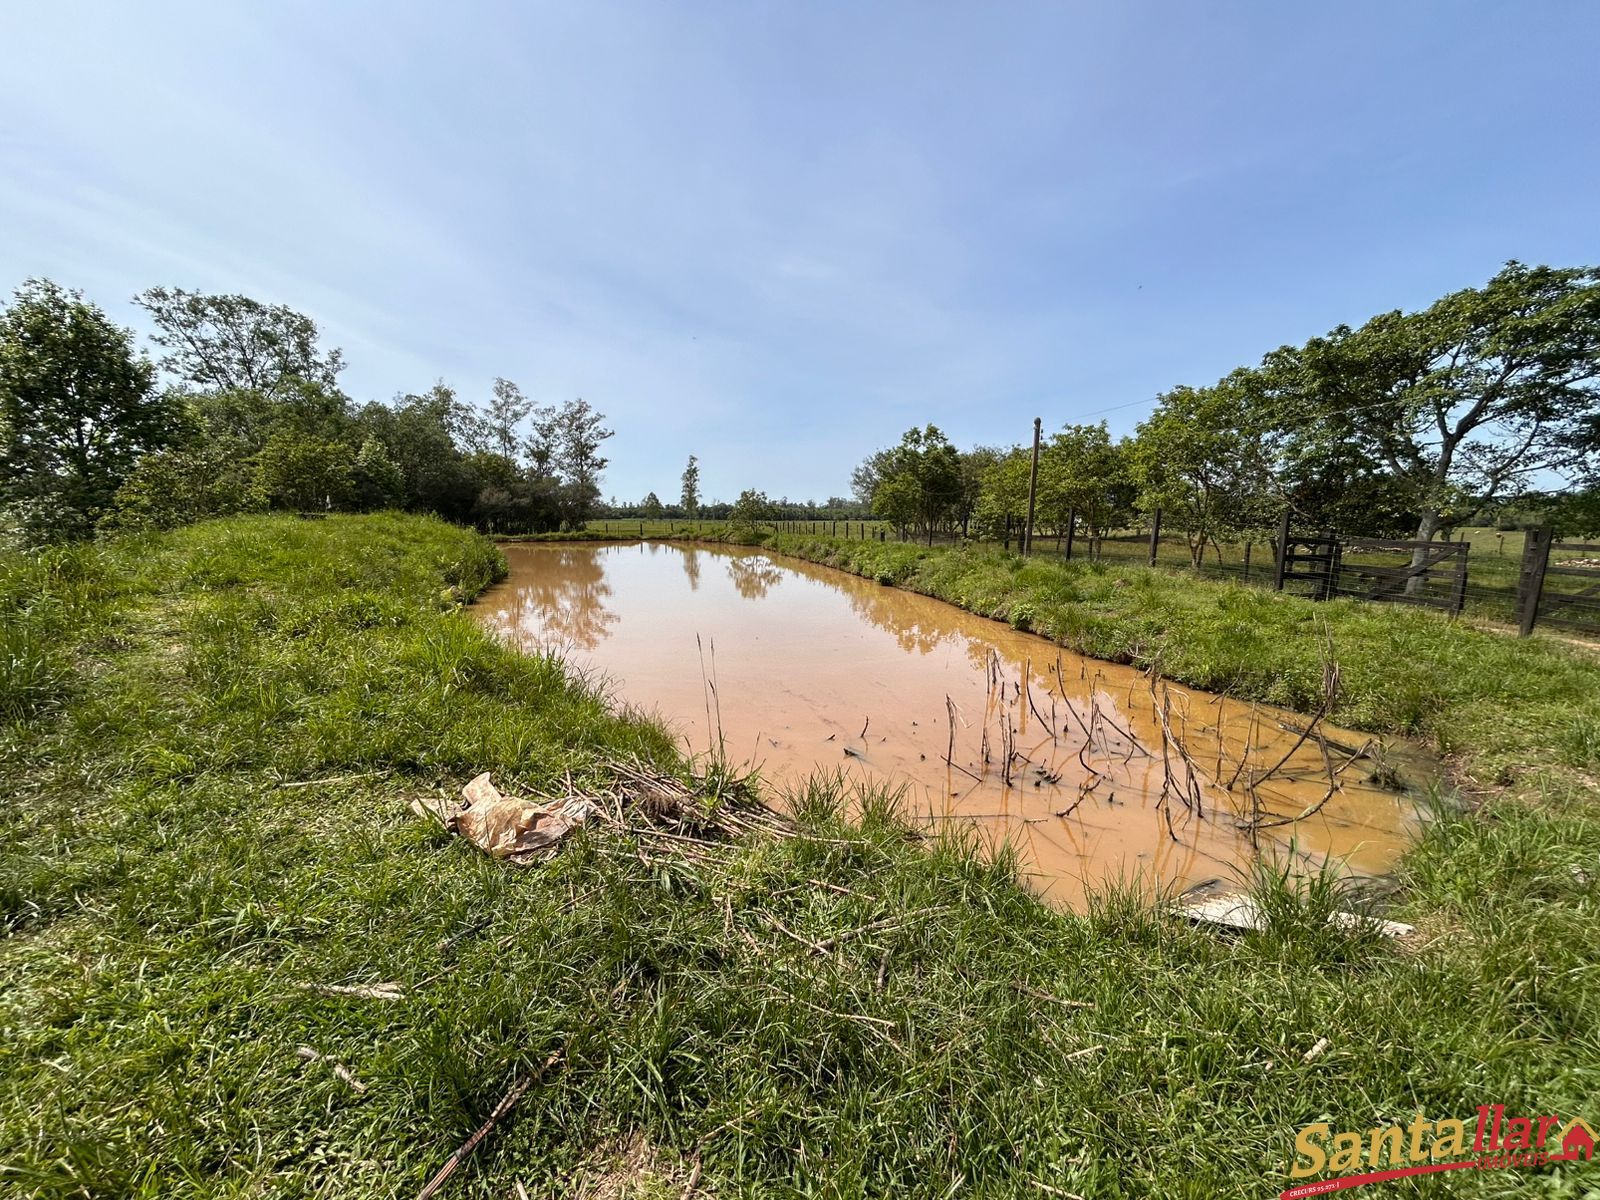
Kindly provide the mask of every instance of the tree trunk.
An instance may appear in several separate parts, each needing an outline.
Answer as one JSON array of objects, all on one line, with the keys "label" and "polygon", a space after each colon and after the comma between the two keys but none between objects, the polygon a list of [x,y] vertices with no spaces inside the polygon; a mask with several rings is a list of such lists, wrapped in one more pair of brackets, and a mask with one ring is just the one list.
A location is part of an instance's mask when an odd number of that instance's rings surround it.
[{"label": "tree trunk", "polygon": [[[1435,508],[1424,509],[1419,523],[1415,540],[1422,542],[1432,542],[1440,526],[1440,512]],[[1422,575],[1414,575],[1406,581],[1405,590],[1407,595],[1414,595],[1421,591],[1424,580]],[[1420,567],[1427,557],[1427,548],[1420,547],[1413,552],[1411,563],[1413,568]]]}]

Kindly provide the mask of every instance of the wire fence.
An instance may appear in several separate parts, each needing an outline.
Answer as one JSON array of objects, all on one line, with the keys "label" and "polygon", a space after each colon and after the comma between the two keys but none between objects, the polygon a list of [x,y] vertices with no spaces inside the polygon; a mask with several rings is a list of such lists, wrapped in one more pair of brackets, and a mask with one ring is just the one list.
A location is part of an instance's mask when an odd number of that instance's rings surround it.
[{"label": "wire fence", "polygon": [[[1163,531],[1159,512],[1144,530],[1121,530],[1090,538],[1075,519],[1062,529],[1034,533],[1028,553],[1035,557],[1179,569],[1201,577],[1273,589],[1321,600],[1339,597],[1425,607],[1517,627],[1525,636],[1540,626],[1600,638],[1600,544],[1555,541],[1547,530],[1463,530],[1454,537],[1429,542],[1344,536],[1333,532],[1299,533],[1286,520],[1275,537],[1192,545],[1186,536]],[[1011,531],[992,542],[982,542],[951,529],[917,535],[880,520],[797,519],[762,523],[783,532],[872,541],[914,541],[925,545],[980,544],[1021,551],[1020,531]],[[589,527],[624,538],[706,533],[727,527],[727,520],[615,519],[590,522]]]},{"label": "wire fence", "polygon": [[[1538,626],[1600,637],[1600,544],[1553,541],[1547,531],[1472,529],[1433,542],[1344,536],[1329,531],[1304,535],[1284,526],[1276,537],[1191,545],[1187,537],[1163,532],[1158,514],[1149,527],[1089,538],[1075,522],[1067,528],[1034,534],[1028,553],[1035,557],[1179,569],[1206,578],[1275,589],[1320,600],[1338,597],[1424,607],[1517,627],[1525,636]],[[974,543],[954,531],[917,539],[929,544]],[[1022,551],[1020,534],[994,540],[995,547]]]},{"label": "wire fence", "polygon": [[[729,519],[649,518],[601,518],[587,521],[586,530],[615,536],[619,538],[694,535],[715,533],[728,529],[732,523]],[[881,520],[841,519],[818,519],[761,521],[762,527],[792,533],[803,533],[860,540],[888,540],[895,536],[890,526]]]}]

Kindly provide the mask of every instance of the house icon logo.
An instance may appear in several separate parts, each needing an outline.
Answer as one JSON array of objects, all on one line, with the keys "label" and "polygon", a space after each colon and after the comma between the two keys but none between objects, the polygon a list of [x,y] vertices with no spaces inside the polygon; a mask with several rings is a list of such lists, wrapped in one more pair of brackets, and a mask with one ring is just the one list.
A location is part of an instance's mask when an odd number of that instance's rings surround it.
[{"label": "house icon logo", "polygon": [[1335,1131],[1327,1120],[1308,1125],[1297,1131],[1288,1174],[1291,1181],[1323,1174],[1311,1182],[1295,1184],[1279,1193],[1279,1200],[1301,1200],[1376,1183],[1458,1170],[1494,1170],[1543,1167],[1559,1164],[1593,1164],[1600,1137],[1595,1124],[1581,1117],[1553,1115],[1508,1115],[1504,1104],[1479,1106],[1476,1122],[1454,1118],[1431,1120],[1419,1110],[1411,1123],[1398,1122],[1365,1130]]},{"label": "house icon logo", "polygon": [[1571,1160],[1582,1159],[1589,1162],[1593,1157],[1597,1136],[1593,1128],[1582,1118],[1574,1117],[1561,1132],[1560,1143],[1563,1158]]}]

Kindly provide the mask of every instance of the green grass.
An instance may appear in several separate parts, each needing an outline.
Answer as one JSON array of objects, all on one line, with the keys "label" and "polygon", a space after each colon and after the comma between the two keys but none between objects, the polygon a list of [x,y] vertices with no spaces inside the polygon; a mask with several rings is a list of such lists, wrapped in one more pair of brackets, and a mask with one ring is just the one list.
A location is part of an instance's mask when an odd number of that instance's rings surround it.
[{"label": "green grass", "polygon": [[[390,517],[226,520],[147,538],[0,562],[0,608],[18,665],[0,680],[0,781],[10,802],[0,855],[0,1193],[23,1196],[412,1196],[521,1073],[563,1056],[450,1185],[449,1197],[569,1194],[639,1137],[658,1150],[656,1180],[632,1193],[680,1197],[698,1157],[702,1192],[719,1196],[1047,1196],[1267,1196],[1284,1187],[1294,1129],[1323,1118],[1344,1129],[1503,1102],[1520,1112],[1594,1112],[1600,1084],[1594,724],[1536,722],[1578,704],[1596,669],[1552,644],[1506,642],[1419,614],[1348,611],[1145,572],[1078,571],[980,556],[780,538],[779,546],[926,589],[1124,658],[1159,657],[1170,675],[1303,699],[1320,617],[1330,615],[1353,688],[1344,720],[1434,733],[1429,704],[1447,700],[1483,743],[1454,748],[1467,774],[1503,767],[1539,796],[1499,799],[1474,816],[1445,806],[1397,880],[1399,913],[1423,930],[1411,953],[1324,926],[1339,886],[1260,873],[1255,889],[1275,920],[1267,932],[1230,939],[1180,926],[1115,888],[1080,916],[1047,910],[1016,884],[1006,857],[987,863],[957,843],[912,841],[882,796],[853,797],[862,819],[843,822],[841,787],[823,780],[791,797],[801,836],[740,842],[703,860],[596,827],[547,865],[520,871],[486,860],[408,808],[486,768],[513,789],[606,786],[606,760],[631,755],[686,773],[662,729],[607,707],[552,660],[505,652],[457,608],[501,569],[483,540],[433,521]],[[1470,1173],[1385,1193],[1584,1196],[1600,1168]],[[316,994],[300,984],[401,983],[396,1002]],[[1416,651],[1397,699],[1378,680],[1398,648]],[[300,1045],[347,1065],[368,1089],[358,1096]],[[778,927],[811,941],[860,931],[819,956]],[[1504,739],[1477,714],[1499,705]]]},{"label": "green grass", "polygon": [[777,550],[937,597],[972,611],[1040,634],[1087,655],[1149,667],[1185,684],[1310,712],[1321,696],[1325,637],[1331,639],[1343,679],[1333,718],[1345,727],[1417,738],[1451,759],[1458,781],[1474,788],[1538,782],[1544,775],[1590,786],[1600,765],[1596,732],[1600,659],[1544,634],[1525,641],[1425,610],[1344,599],[1320,603],[1234,584],[1200,581],[1185,572],[1106,564],[1029,560],[992,550],[933,548],[779,535],[768,543]]}]

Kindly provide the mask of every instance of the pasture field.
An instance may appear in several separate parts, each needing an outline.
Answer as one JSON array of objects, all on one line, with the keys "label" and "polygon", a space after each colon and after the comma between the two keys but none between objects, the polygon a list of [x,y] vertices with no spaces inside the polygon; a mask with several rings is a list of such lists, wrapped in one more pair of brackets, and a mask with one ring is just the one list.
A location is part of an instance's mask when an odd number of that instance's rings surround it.
[{"label": "pasture field", "polygon": [[[1184,683],[1306,707],[1330,636],[1345,676],[1339,723],[1422,738],[1449,756],[1453,786],[1389,889],[1388,912],[1419,927],[1405,946],[1325,923],[1342,898],[1332,879],[1288,880],[1265,865],[1251,883],[1271,918],[1267,930],[1231,938],[1185,926],[1115,887],[1078,914],[1047,909],[1017,883],[1006,858],[910,836],[885,795],[851,795],[827,777],[787,794],[794,832],[684,849],[631,829],[595,824],[544,865],[518,870],[487,859],[411,809],[485,770],[516,793],[609,790],[624,759],[678,776],[728,812],[761,787],[710,761],[683,762],[667,733],[641,714],[615,711],[555,659],[511,653],[459,609],[504,570],[496,549],[477,535],[424,518],[236,518],[101,544],[0,557],[0,779],[9,809],[0,844],[0,1192],[36,1197],[414,1196],[519,1078],[530,1088],[450,1183],[445,1196],[594,1195],[1260,1197],[1286,1188],[1295,1130],[1315,1120],[1354,1130],[1501,1104],[1521,1113],[1593,1113],[1600,1086],[1600,860],[1600,663],[1545,636],[1522,643],[1426,612],[1294,598],[1173,573],[780,533],[771,548],[927,593],[1112,659],[1154,665]],[[1600,1167],[1567,1165],[1389,1184],[1390,1194],[1585,1196]],[[385,983],[392,998],[336,991]]]}]

